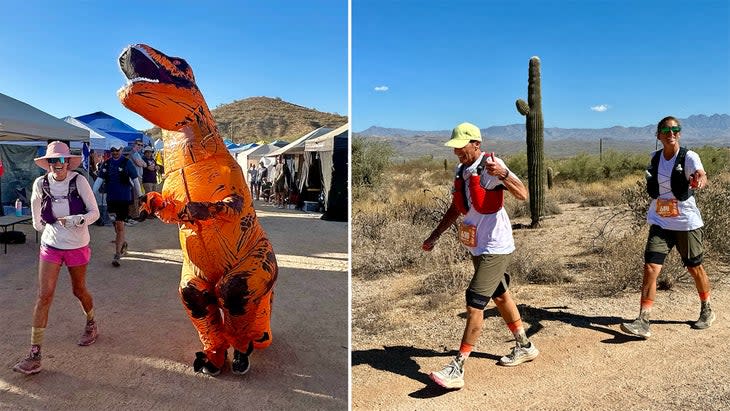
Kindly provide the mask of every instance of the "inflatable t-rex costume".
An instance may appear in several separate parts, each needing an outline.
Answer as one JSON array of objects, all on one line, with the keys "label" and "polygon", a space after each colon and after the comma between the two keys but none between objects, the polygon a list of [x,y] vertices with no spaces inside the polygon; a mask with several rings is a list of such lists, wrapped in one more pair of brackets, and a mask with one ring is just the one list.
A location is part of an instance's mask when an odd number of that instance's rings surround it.
[{"label": "inflatable t-rex costume", "polygon": [[196,83],[190,66],[182,58],[170,57],[146,45],[138,44],[127,47],[119,58],[119,66],[130,82],[117,92],[122,104],[163,129],[165,180],[161,194],[154,192],[146,194],[141,208],[143,212],[153,213],[166,223],[178,223],[183,262],[179,293],[183,303],[200,337],[204,352],[198,352],[193,364],[195,371],[218,375],[226,360],[228,346],[235,348],[231,371],[241,374],[248,370],[248,356],[254,348],[265,348],[271,344],[270,316],[273,287],[277,277],[278,267],[272,247],[256,217],[251,196],[239,166],[226,149],[209,109]]}]

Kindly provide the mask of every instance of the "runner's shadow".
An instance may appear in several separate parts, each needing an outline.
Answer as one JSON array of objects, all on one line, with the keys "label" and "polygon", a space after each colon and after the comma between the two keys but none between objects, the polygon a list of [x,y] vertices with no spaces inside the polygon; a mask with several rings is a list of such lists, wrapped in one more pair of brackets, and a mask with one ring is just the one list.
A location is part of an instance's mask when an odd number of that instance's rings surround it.
[{"label": "runner's shadow", "polygon": [[[629,335],[618,330],[618,326],[623,322],[632,321],[614,316],[589,316],[563,311],[571,308],[567,306],[541,307],[535,307],[524,304],[518,304],[519,311],[524,322],[530,323],[530,327],[525,331],[528,337],[535,335],[545,327],[544,322],[549,321],[556,321],[565,323],[575,327],[588,329],[604,333],[611,337],[601,341],[602,343],[611,344],[619,344],[643,339]],[[692,321],[653,320],[652,324],[683,324],[692,325]],[[499,316],[498,310],[494,307],[484,311],[484,317],[495,316]],[[465,317],[465,313],[459,316]]]},{"label": "runner's shadow", "polygon": [[[351,352],[352,366],[361,365],[368,365],[376,369],[389,372],[407,377],[425,384],[424,388],[409,394],[410,397],[419,398],[431,398],[446,394],[451,391],[440,387],[431,381],[427,373],[422,372],[415,358],[445,357],[450,359],[456,355],[456,351],[440,352],[429,349],[421,349],[410,346],[384,346],[382,349],[358,350]],[[469,357],[476,358],[484,358],[496,361],[501,357],[492,354],[473,352]]]}]

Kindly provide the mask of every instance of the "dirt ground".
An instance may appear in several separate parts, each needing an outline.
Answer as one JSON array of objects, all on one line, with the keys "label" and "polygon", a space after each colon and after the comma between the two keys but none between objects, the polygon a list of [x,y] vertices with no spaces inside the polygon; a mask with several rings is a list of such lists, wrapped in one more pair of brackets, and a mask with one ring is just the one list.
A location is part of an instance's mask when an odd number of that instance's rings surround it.
[{"label": "dirt ground", "polygon": [[150,219],[127,229],[129,252],[118,269],[111,266],[113,227],[91,227],[92,253],[87,282],[93,296],[100,335],[96,343],[88,347],[77,346],[76,342],[83,329],[85,318],[77,300],[71,293],[67,271],[63,269],[52,305],[43,348],[43,371],[37,375],[27,376],[11,371],[12,366],[29,350],[31,316],[37,286],[37,248],[32,227],[21,225],[17,228],[28,235],[28,243],[21,245],[8,245],[8,254],[0,254],[0,298],[2,304],[0,350],[0,409],[44,409],[67,410],[116,409],[149,410],[228,409],[348,409],[348,246],[347,223],[320,220],[321,214],[279,209],[257,203],[258,216],[274,246],[280,268],[272,315],[273,344],[268,348],[252,354],[252,369],[244,376],[233,375],[227,367],[217,378],[194,373],[191,367],[195,352],[201,349],[197,335],[182,306],[177,292],[181,258],[176,226]]},{"label": "dirt ground", "polygon": [[[653,313],[652,338],[639,340],[621,333],[619,323],[635,318],[638,312],[639,292],[630,292],[611,298],[581,298],[574,285],[519,285],[512,289],[531,339],[540,350],[540,356],[532,362],[515,367],[501,367],[496,363],[515,343],[492,303],[487,307],[484,333],[465,367],[465,388],[449,392],[435,385],[428,377],[429,372],[441,369],[453,356],[461,338],[465,322],[463,294],[455,295],[439,308],[431,309],[423,298],[410,292],[424,277],[415,272],[372,281],[353,278],[353,321],[373,315],[374,323],[383,325],[380,333],[353,327],[352,380],[352,410],[440,410],[445,409],[584,410],[726,410],[730,409],[730,326],[730,299],[726,280],[713,283],[712,303],[718,319],[708,330],[694,330],[690,325],[699,315],[699,299],[692,283],[677,284],[671,291],[659,292]],[[540,244],[539,249],[575,266],[590,268],[586,261],[585,234],[605,212],[607,208],[568,205],[561,215],[545,220],[543,229],[515,231],[517,247]]]}]

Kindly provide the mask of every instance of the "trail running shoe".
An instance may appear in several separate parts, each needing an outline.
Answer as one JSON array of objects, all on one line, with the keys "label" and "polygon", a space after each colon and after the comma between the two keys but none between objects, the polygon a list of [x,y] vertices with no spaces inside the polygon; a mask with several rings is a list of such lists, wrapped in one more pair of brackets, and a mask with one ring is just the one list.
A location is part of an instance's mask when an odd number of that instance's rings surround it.
[{"label": "trail running shoe", "polygon": [[530,342],[524,346],[517,342],[509,354],[499,359],[499,364],[505,366],[516,366],[525,362],[531,361],[539,355],[539,351],[536,347],[534,343]]},{"label": "trail running shoe", "polygon": [[699,329],[704,329],[709,328],[716,319],[716,315],[712,310],[710,306],[709,302],[702,304],[702,306],[699,318],[694,324],[694,328]]},{"label": "trail running shoe", "polygon": [[83,346],[87,346],[92,344],[96,341],[98,333],[97,324],[96,326],[95,320],[91,320],[86,323],[84,334],[80,338],[77,345]]},{"label": "trail running shoe", "polygon": [[464,359],[456,356],[443,370],[430,373],[429,377],[440,386],[449,389],[461,389],[464,385]]},{"label": "trail running shoe", "polygon": [[119,267],[120,265],[120,260],[121,256],[119,254],[115,254],[112,261],[112,265],[115,267]]},{"label": "trail running shoe", "polygon": [[620,326],[621,330],[628,334],[645,339],[649,338],[651,336],[650,327],[650,322],[643,318],[639,317],[634,321],[630,323],[622,323]]},{"label": "trail running shoe", "polygon": [[128,247],[128,243],[126,241],[122,243],[121,249],[119,254],[121,255],[125,255],[127,251]]},{"label": "trail running shoe", "polygon": [[13,367],[13,371],[19,372],[28,375],[39,373],[41,370],[41,353],[30,353],[28,356],[19,362]]}]

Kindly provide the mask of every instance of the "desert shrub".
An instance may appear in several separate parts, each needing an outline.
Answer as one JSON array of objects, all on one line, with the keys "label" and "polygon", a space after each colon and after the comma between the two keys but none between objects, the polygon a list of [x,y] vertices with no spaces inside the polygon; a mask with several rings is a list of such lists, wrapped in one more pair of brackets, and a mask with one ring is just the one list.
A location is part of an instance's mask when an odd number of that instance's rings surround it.
[{"label": "desert shrub", "polygon": [[[595,265],[595,273],[597,280],[592,288],[595,294],[602,296],[612,296],[624,291],[634,292],[641,289],[643,274],[643,264],[644,250],[648,233],[648,225],[637,231],[625,234],[620,237],[608,239],[596,250],[601,263]],[[672,251],[667,257],[661,273],[657,281],[657,290],[671,290],[677,282],[683,282],[692,281],[691,277],[683,266],[677,251]]]},{"label": "desert shrub", "polygon": [[573,157],[556,161],[554,167],[559,173],[557,180],[562,181],[569,180],[586,183],[609,179],[620,179],[626,176],[642,172],[648,163],[648,156],[645,154],[618,152],[619,151],[609,150],[602,156],[581,153]]},{"label": "desert shrub", "polygon": [[352,254],[352,275],[365,279],[375,279],[381,276],[408,270],[426,274],[447,270],[450,265],[462,262],[466,251],[458,243],[455,227],[443,234],[435,249],[427,253],[421,251],[421,244],[438,224],[450,203],[450,193],[436,190],[410,194],[396,200],[386,199],[376,207],[357,206],[358,212],[354,212],[351,230],[352,234],[352,248],[357,251]]},{"label": "desert shrub", "polygon": [[730,148],[724,147],[725,148],[706,146],[691,149],[699,154],[704,168],[707,173],[709,178],[711,179],[723,173],[730,171]]},{"label": "desert shrub", "polygon": [[353,138],[351,147],[352,153],[351,171],[352,175],[352,187],[368,187],[365,189],[353,190],[353,195],[362,195],[379,187],[382,181],[382,174],[386,167],[390,162],[390,157],[396,152],[390,143],[383,141],[368,139],[360,137]]},{"label": "desert shrub", "polygon": [[517,248],[513,255],[508,271],[516,283],[547,284],[554,284],[569,283],[573,281],[573,278],[569,276],[561,263],[556,259],[551,256],[538,255],[529,250]]},{"label": "desert shrub", "polygon": [[730,262],[730,238],[727,233],[730,229],[730,173],[726,173],[720,175],[709,181],[708,186],[701,190],[696,191],[696,198],[704,223],[705,244],[710,248],[713,253],[726,262]]}]

